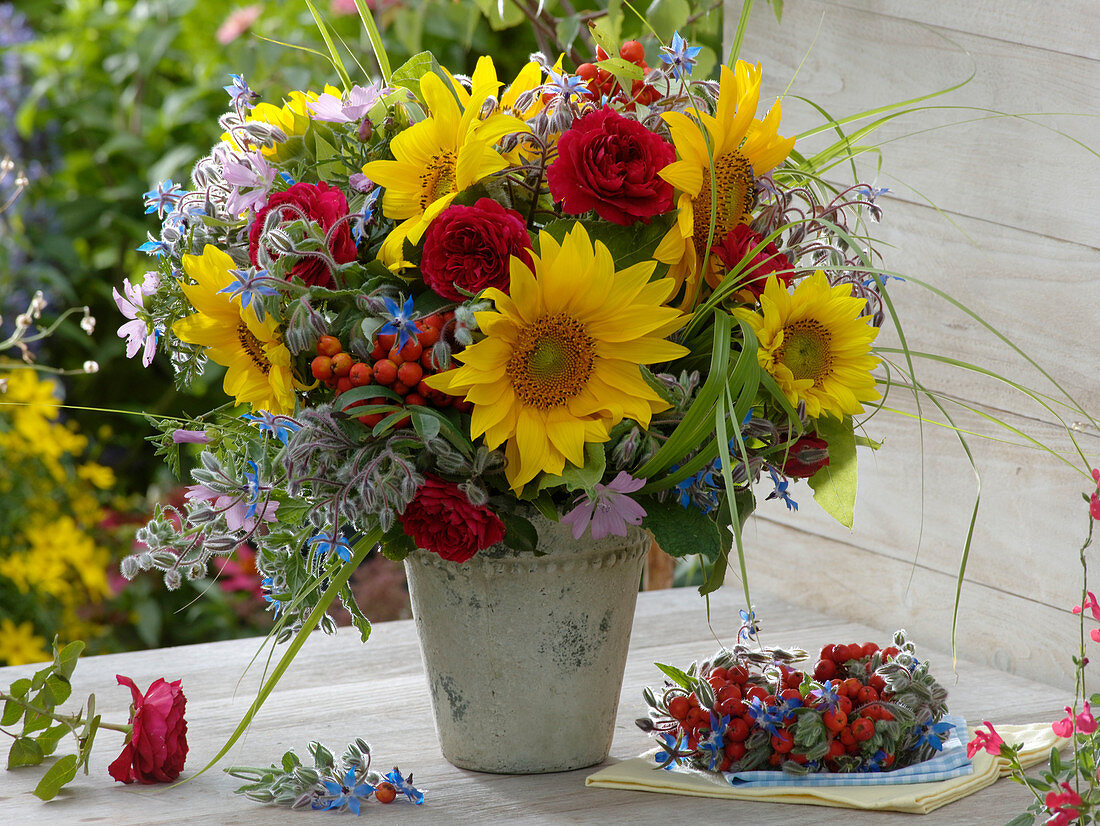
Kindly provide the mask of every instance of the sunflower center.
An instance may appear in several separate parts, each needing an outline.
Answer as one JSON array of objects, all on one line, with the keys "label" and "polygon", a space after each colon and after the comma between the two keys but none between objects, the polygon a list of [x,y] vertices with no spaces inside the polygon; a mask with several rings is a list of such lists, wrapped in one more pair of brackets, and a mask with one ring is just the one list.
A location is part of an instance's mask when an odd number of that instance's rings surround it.
[{"label": "sunflower center", "polygon": [[795,380],[808,379],[814,381],[815,386],[821,384],[830,374],[833,361],[830,346],[830,332],[817,320],[804,320],[791,323],[784,328],[783,343],[776,353],[774,358],[789,368]]},{"label": "sunflower center", "polygon": [[[738,150],[724,155],[715,160],[715,179],[717,186],[717,200],[713,244],[719,244],[733,228],[741,223],[746,223],[745,218],[752,208],[755,200],[754,179],[750,162]],[[710,234],[711,186],[709,173],[704,169],[703,186],[698,196],[693,199],[693,239],[697,254],[701,257],[706,248],[708,238]]]},{"label": "sunflower center", "polygon": [[445,195],[455,191],[456,183],[456,157],[454,153],[445,150],[431,159],[420,176],[421,188],[420,207],[426,210],[429,205]]},{"label": "sunflower center", "polygon": [[271,365],[266,355],[262,342],[250,331],[245,323],[241,322],[237,327],[237,337],[242,349],[249,357],[257,368],[265,375],[269,373]]},{"label": "sunflower center", "polygon": [[543,316],[520,332],[506,368],[506,373],[516,394],[524,404],[543,410],[560,405],[577,395],[585,386],[593,368],[595,343],[577,320],[563,313]]}]

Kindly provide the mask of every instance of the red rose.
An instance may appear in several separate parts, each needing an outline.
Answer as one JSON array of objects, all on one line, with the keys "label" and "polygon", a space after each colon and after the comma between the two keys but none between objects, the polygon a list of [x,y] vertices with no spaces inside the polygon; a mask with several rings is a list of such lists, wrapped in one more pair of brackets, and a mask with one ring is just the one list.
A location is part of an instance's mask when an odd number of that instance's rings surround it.
[{"label": "red rose", "polygon": [[531,268],[531,241],[523,218],[518,212],[506,208],[490,198],[481,198],[473,206],[451,205],[432,221],[425,234],[422,259],[420,267],[425,281],[434,292],[453,301],[463,301],[467,298],[455,289],[456,285],[473,294],[491,286],[508,293],[510,282],[510,256],[516,256]]},{"label": "red rose", "polygon": [[[745,265],[740,274],[741,284],[758,297],[762,294],[768,277],[774,274],[783,284],[789,284],[794,277],[793,266],[789,259],[777,249],[770,241],[764,248],[758,251]],[[719,243],[714,244],[712,251],[728,269],[735,267],[747,253],[761,244],[763,237],[744,224],[739,224]]]},{"label": "red rose", "polygon": [[564,211],[571,214],[580,214],[592,210],[605,220],[624,225],[629,225],[669,211],[672,207],[673,187],[657,175],[663,168],[675,160],[675,150],[669,143],[634,120],[628,119],[606,107],[580,118],[558,140],[558,157],[547,170],[547,179],[553,199],[562,202]]},{"label": "red rose", "polygon": [[782,469],[786,476],[794,478],[808,478],[812,476],[823,467],[829,465],[828,445],[826,441],[814,436],[802,436],[790,448]]},{"label": "red rose", "polygon": [[155,681],[143,696],[131,678],[115,675],[119,685],[126,685],[131,689],[133,701],[130,723],[132,727],[131,735],[121,754],[109,767],[110,775],[119,782],[149,784],[174,781],[182,771],[188,750],[186,739],[187,724],[184,718],[186,699],[181,690],[179,679],[169,684],[162,677]]},{"label": "red rose", "polygon": [[458,486],[428,473],[424,483],[399,519],[406,534],[414,540],[418,547],[437,553],[444,559],[456,562],[464,562],[472,557],[476,552],[503,540],[505,527],[499,518],[485,506],[473,506]]},{"label": "red rose", "polygon": [[[341,219],[348,215],[348,206],[344,194],[338,189],[321,182],[317,184],[298,183],[283,192],[273,194],[256,216],[249,232],[249,253],[252,264],[258,266],[258,252],[259,240],[267,215],[271,210],[290,204],[301,210],[309,221],[317,223],[326,234]],[[303,256],[295,263],[290,274],[298,277],[308,286],[335,287],[334,280],[325,261],[313,256]],[[337,263],[348,263],[357,257],[356,245],[352,239],[348,221],[344,221],[330,238],[329,249]],[[300,217],[291,209],[281,209],[279,214],[282,221],[293,221]],[[267,250],[273,258],[279,257],[275,252]]]}]

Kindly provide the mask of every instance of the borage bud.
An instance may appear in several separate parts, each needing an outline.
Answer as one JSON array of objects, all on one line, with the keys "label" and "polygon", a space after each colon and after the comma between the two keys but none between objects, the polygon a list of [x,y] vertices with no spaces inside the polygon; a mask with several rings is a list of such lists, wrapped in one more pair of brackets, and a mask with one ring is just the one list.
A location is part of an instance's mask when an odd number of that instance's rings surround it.
[{"label": "borage bud", "polygon": [[357,136],[360,142],[366,143],[370,140],[373,134],[373,126],[369,118],[364,118],[357,130]]}]

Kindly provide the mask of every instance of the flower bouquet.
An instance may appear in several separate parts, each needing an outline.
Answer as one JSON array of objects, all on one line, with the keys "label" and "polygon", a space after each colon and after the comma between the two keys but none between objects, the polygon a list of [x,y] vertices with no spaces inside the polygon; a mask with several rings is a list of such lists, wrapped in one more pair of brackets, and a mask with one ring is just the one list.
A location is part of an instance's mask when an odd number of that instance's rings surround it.
[{"label": "flower bouquet", "polygon": [[[223,367],[227,405],[188,421],[157,419],[159,452],[179,471],[179,443],[203,445],[184,509],[160,508],[138,536],[146,549],[124,560],[123,574],[159,569],[170,587],[205,573],[210,560],[246,543],[255,548],[278,640],[294,639],[242,726],[242,730],[314,626],[335,627],[324,611],[339,598],[366,640],[370,623],[347,586],[350,575],[374,548],[397,560],[416,552],[457,567],[503,554],[539,556],[547,529],[585,543],[645,530],[674,558],[697,554],[705,571],[704,594],[720,586],[758,494],[793,509],[792,484],[807,478],[825,508],[843,520],[853,501],[856,443],[856,418],[880,397],[871,347],[890,307],[867,224],[880,218],[873,187],[827,184],[781,132],[779,104],[760,106],[761,66],[732,60],[714,81],[692,76],[697,50],[676,35],[648,66],[641,43],[603,41],[592,60],[569,70],[538,53],[509,81],[483,56],[470,77],[454,75],[425,52],[391,72],[369,15],[364,15],[383,75],[374,84],[354,85],[337,61],[344,87],[290,92],[282,104],[262,103],[241,76],[232,76],[221,141],[195,165],[189,188],[166,181],[147,194],[147,211],[163,223],[143,246],[157,267],[116,294],[129,355],[166,353],[182,387],[194,382],[211,363]],[[819,166],[845,149],[815,155]]]}]

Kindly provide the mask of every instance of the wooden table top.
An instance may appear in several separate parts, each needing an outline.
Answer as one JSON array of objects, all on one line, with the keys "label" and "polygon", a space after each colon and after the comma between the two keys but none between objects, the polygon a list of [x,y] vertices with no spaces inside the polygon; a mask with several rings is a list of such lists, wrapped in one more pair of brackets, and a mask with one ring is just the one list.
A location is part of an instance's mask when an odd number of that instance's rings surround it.
[{"label": "wooden table top", "polygon": [[[364,814],[394,823],[609,823],[874,824],[1002,824],[1025,809],[1030,793],[1006,779],[968,798],[925,816],[863,812],[819,807],[748,803],[584,787],[584,778],[595,769],[540,776],[487,775],[453,768],[439,753],[413,622],[402,621],[378,624],[365,647],[349,629],[332,638],[314,634],[246,734],[216,769],[175,788],[124,786],[109,779],[107,766],[121,750],[121,734],[100,730],[93,751],[90,776],[79,775],[55,800],[44,804],[31,794],[43,769],[0,770],[0,824],[8,824],[303,823],[330,817],[256,803],[232,792],[239,783],[219,770],[228,765],[268,765],[292,747],[309,762],[307,743],[315,738],[339,754],[350,739],[360,736],[372,744],[375,768],[384,771],[397,764],[427,793],[422,807],[398,803],[377,812],[368,800]],[[252,639],[86,658],[74,674],[74,700],[94,691],[104,720],[125,722],[130,691],[115,684],[115,674],[129,675],[143,689],[157,677],[180,678],[188,700],[188,778],[215,754],[253,700],[263,661],[241,678],[260,641]],[[708,623],[705,604],[693,589],[640,593],[610,762],[635,756],[651,746],[632,721],[645,713],[640,690],[662,682],[654,660],[682,666],[713,654],[719,644]],[[960,661],[954,676],[948,654],[927,650],[914,640],[950,693],[949,708],[972,722],[1023,723],[1057,719],[1071,698],[1049,686]],[[792,607],[774,596],[753,594],[765,644],[799,645],[813,652],[826,642],[886,641],[893,629],[874,629]],[[728,642],[739,626],[737,589],[729,586],[710,600],[714,629]],[[24,665],[0,669],[2,686],[36,670]]]}]

